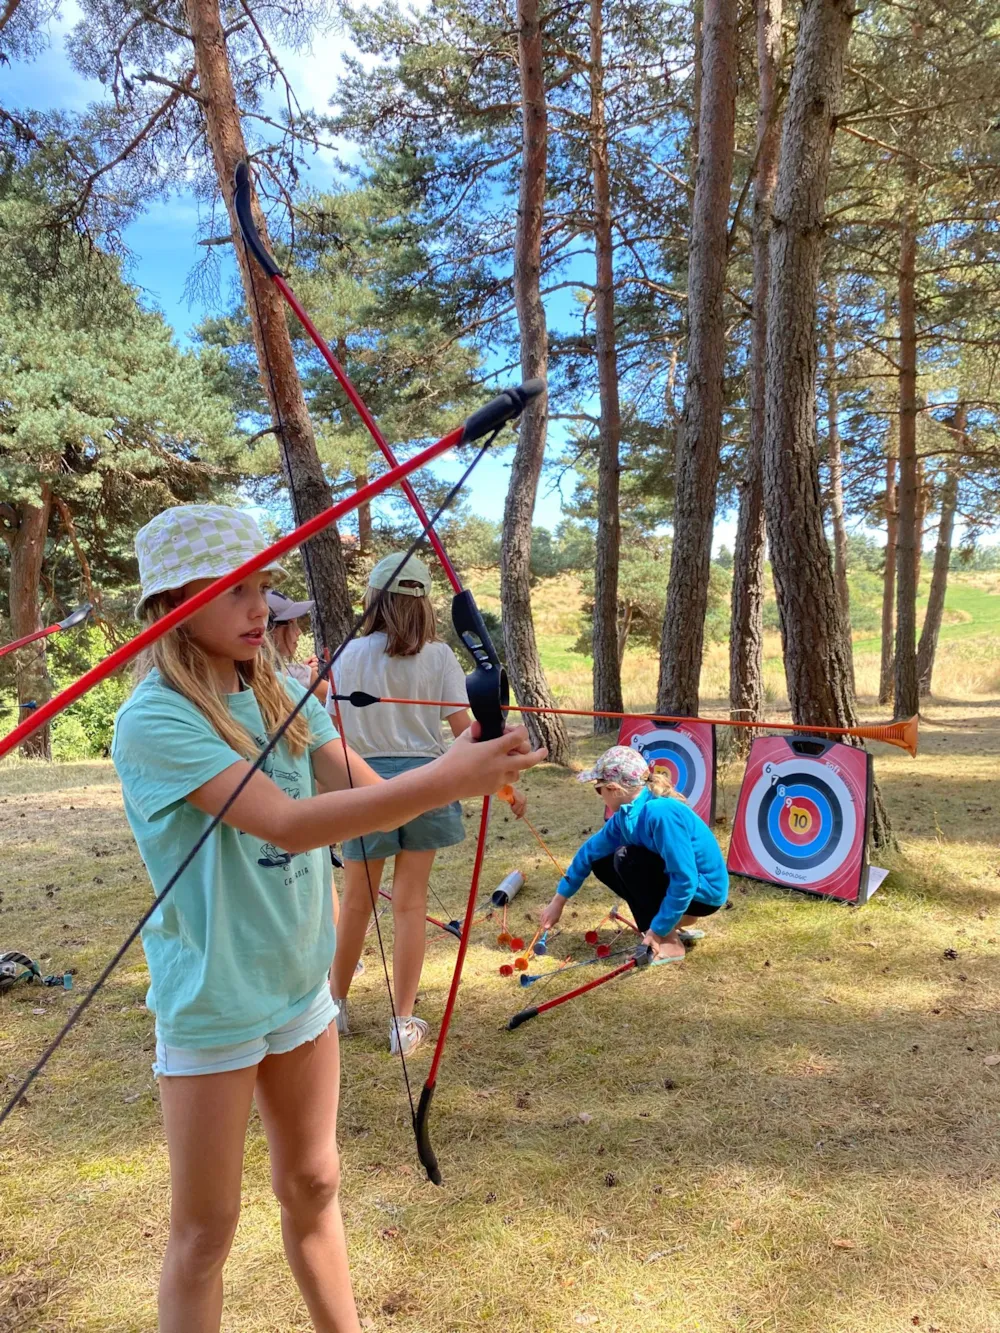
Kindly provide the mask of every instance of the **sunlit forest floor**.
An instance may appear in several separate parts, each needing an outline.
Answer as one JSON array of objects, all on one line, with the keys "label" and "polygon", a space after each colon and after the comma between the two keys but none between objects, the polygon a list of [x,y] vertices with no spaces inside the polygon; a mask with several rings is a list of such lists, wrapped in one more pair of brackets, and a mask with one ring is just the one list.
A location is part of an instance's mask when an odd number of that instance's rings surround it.
[{"label": "sunlit forest floor", "polygon": [[[630,975],[509,1034],[502,1025],[526,1000],[516,981],[500,978],[495,922],[476,927],[434,1107],[433,1133],[446,1184],[427,1185],[415,1157],[398,1060],[387,1053],[388,1005],[373,936],[351,1008],[355,1034],[345,1040],[341,1131],[346,1225],[365,1328],[423,1333],[485,1328],[534,1333],[585,1328],[683,1333],[896,1333],[916,1327],[941,1333],[996,1333],[1000,1325],[1000,1223],[997,1218],[1000,1009],[1000,698],[987,698],[994,640],[959,635],[942,643],[944,674],[922,724],[919,758],[876,744],[876,770],[902,846],[883,889],[858,911],[734,879],[731,903],[682,967]],[[155,1327],[155,1289],[167,1218],[168,1174],[150,1065],[153,1041],[141,951],[120,968],[0,1139],[0,1331],[138,1333]],[[148,886],[123,816],[114,771],[106,761],[48,766],[13,763],[0,768],[0,829],[8,872],[0,881],[0,947],[25,949],[52,971],[75,967],[77,995],[93,978],[148,902]],[[227,1273],[226,1330],[270,1333],[310,1328],[284,1264],[260,1125],[249,1131],[243,1214]],[[69,1012],[74,996],[24,986],[0,999],[0,1090],[8,1093]],[[534,821],[564,861],[601,817],[592,793],[549,765],[527,780]],[[513,921],[526,935],[556,876],[525,829],[497,812],[483,874],[486,887],[517,866],[528,876]],[[563,702],[586,701],[588,670],[569,660],[561,596],[539,607],[548,663]],[[432,934],[418,1012],[436,1026],[455,957],[452,938]],[[433,889],[452,916],[462,912],[475,825],[471,806],[467,843],[440,855]],[[591,881],[576,900],[555,953],[584,956],[583,932],[602,918],[609,902]],[[719,839],[726,844],[742,768],[726,748],[720,765]],[[630,706],[651,705],[656,673],[638,652],[626,663]],[[573,760],[579,766],[602,747],[579,726]],[[708,652],[706,683],[725,661],[723,647]],[[430,1055],[413,1057],[410,1077],[419,1087]],[[718,690],[707,689],[705,712],[723,710]],[[859,641],[859,683],[872,668]],[[775,717],[784,689],[775,673]]]}]

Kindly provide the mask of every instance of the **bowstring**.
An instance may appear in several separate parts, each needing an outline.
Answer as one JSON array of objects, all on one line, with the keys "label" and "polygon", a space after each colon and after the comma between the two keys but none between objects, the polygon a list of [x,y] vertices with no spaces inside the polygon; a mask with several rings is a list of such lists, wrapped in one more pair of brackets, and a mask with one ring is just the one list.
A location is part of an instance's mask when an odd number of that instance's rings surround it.
[{"label": "bowstring", "polygon": [[[157,895],[105,967],[0,1111],[0,1127],[6,1121],[91,1004],[145,927],[210,837],[223,821],[225,816],[283,737],[294,720],[314,696],[319,683],[327,679],[334,665],[363,624],[381,604],[381,594],[367,610],[356,616],[350,632],[330,659],[318,671],[316,681],[312,682],[266,744],[243,777],[186,854],[162,890]],[[418,548],[425,534],[440,518],[463,486],[503,427],[497,427],[484,443],[459,479],[447,494],[438,509],[411,544],[390,580],[395,579]]]}]

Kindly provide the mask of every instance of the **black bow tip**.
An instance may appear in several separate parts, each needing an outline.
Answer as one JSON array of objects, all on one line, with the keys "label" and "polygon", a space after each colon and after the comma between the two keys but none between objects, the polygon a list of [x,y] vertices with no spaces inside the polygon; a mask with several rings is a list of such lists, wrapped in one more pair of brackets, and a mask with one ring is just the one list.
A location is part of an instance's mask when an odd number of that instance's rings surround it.
[{"label": "black bow tip", "polygon": [[429,1137],[428,1117],[435,1087],[426,1085],[423,1088],[414,1120],[414,1128],[418,1157],[431,1183],[441,1187],[442,1178],[436,1156]]},{"label": "black bow tip", "polygon": [[545,391],[545,380],[534,378],[503,392],[475,412],[466,420],[461,443],[466,444],[478,439],[520,416],[527,404]]}]

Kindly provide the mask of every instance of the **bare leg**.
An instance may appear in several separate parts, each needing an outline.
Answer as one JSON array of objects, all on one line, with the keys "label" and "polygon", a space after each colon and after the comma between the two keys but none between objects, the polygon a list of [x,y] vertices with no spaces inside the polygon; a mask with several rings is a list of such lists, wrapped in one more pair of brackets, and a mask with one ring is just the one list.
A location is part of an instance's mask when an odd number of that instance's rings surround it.
[{"label": "bare leg", "polygon": [[257,1070],[252,1068],[217,1074],[159,1078],[159,1090],[170,1161],[171,1191],[170,1232],[163,1263],[159,1292],[159,1333],[218,1333],[221,1323],[223,1295],[222,1273],[239,1217],[245,1136]]},{"label": "bare leg", "polygon": [[339,1201],[339,1160],[336,1141],[336,1123],[339,1087],[339,1050],[335,1027],[331,1026],[322,1036],[285,1054],[268,1056],[259,1067],[255,1098],[269,1143],[274,1191],[281,1205],[282,1234],[287,1258],[317,1333],[359,1333],[360,1326],[350,1280],[345,1236]]},{"label": "bare leg", "polygon": [[396,1011],[398,1017],[412,1016],[423,965],[426,942],[426,915],[429,878],[436,853],[432,851],[399,852],[395,859],[392,899],[394,926],[393,964],[393,983]]},{"label": "bare leg", "polygon": [[365,935],[372,912],[372,895],[377,896],[384,865],[384,859],[367,861],[345,861],[342,899],[337,934],[336,950],[331,977],[333,996],[346,999],[364,946]]}]

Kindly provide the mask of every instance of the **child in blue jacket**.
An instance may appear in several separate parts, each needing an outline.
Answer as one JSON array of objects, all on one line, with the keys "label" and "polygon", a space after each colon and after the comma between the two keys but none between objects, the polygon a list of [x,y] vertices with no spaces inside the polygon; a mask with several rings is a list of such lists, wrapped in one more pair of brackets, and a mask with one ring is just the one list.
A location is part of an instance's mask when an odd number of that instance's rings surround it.
[{"label": "child in blue jacket", "polygon": [[595,792],[612,812],[603,827],[579,849],[550,903],[542,910],[541,925],[548,930],[558,922],[566,903],[591,872],[629,905],[645,943],[654,949],[654,963],[680,962],[685,958],[684,938],[697,938],[699,933],[686,930],[700,918],[716,913],[728,900],[728,875],[721,851],[709,828],[675,792],[666,773],[650,770],[643,756],[631,748],[616,745],[604,753],[578,780],[593,783]]}]

